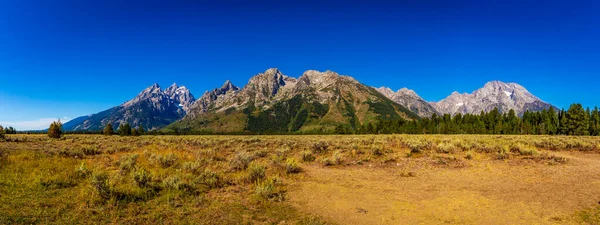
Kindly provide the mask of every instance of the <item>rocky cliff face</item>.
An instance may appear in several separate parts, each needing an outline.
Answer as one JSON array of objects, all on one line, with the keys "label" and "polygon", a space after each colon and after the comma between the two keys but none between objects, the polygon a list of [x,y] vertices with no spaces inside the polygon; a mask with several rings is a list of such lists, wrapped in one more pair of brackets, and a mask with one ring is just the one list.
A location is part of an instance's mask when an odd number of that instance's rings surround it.
[{"label": "rocky cliff face", "polygon": [[529,92],[522,86],[515,83],[505,83],[498,81],[492,81],[485,84],[483,88],[477,90],[470,94],[454,92],[448,97],[438,102],[432,102],[431,104],[435,109],[441,113],[454,115],[459,113],[464,114],[468,113],[473,114],[479,114],[481,111],[488,112],[497,107],[501,112],[507,112],[512,109],[520,115],[526,111],[538,111],[552,107],[557,108],[545,102],[544,102]]},{"label": "rocky cliff face", "polygon": [[194,97],[186,87],[174,84],[163,91],[156,83],[141,92],[134,98],[120,105],[104,111],[86,117],[82,117],[82,119],[66,123],[64,127],[68,127],[71,130],[100,130],[110,122],[115,128],[120,124],[129,123],[132,127],[136,127],[140,125],[149,130],[161,128],[184,117],[195,101]]},{"label": "rocky cliff face", "polygon": [[422,117],[430,117],[434,114],[440,114],[434,107],[424,100],[412,90],[405,88],[403,88],[395,92],[389,88],[385,87],[382,87],[375,89],[385,96],[391,100],[407,108]]},{"label": "rocky cliff face", "polygon": [[323,131],[332,130],[341,126],[347,129],[353,129],[365,123],[373,122],[377,119],[397,119],[401,118],[410,119],[419,117],[405,108],[393,102],[375,90],[362,84],[350,77],[340,75],[332,71],[321,72],[313,70],[306,71],[298,79],[286,76],[277,69],[272,68],[252,77],[246,85],[240,90],[233,88],[226,88],[217,94],[216,90],[204,96],[213,96],[210,101],[203,101],[204,97],[195,103],[198,107],[194,107],[187,117],[167,128],[197,131],[237,132],[245,131],[262,132],[296,132]]}]

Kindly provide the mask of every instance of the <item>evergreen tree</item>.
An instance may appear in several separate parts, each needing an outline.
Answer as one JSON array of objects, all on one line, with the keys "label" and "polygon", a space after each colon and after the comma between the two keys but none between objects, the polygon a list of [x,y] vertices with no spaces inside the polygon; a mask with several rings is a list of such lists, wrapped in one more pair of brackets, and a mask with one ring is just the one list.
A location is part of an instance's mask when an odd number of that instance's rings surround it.
[{"label": "evergreen tree", "polygon": [[131,134],[131,125],[130,127],[129,123],[124,123],[126,124],[120,124],[119,129],[118,127],[118,132],[120,136],[130,136]]},{"label": "evergreen tree", "polygon": [[144,128],[142,124],[140,124],[137,129],[137,134],[140,135],[144,135],[145,133],[145,132]]},{"label": "evergreen tree", "polygon": [[114,129],[111,123],[108,123],[105,127],[103,131],[103,134],[106,135],[112,135],[114,133]]},{"label": "evergreen tree", "polygon": [[54,138],[59,138],[62,136],[63,132],[62,124],[60,120],[60,118],[58,121],[52,122],[52,123],[49,128],[47,133],[49,137]]},{"label": "evergreen tree", "polygon": [[569,134],[569,130],[567,124],[568,124],[568,120],[566,114],[567,114],[564,110],[561,110],[559,124],[559,130],[560,134],[567,135]]},{"label": "evergreen tree", "polygon": [[566,117],[567,119],[566,124],[567,130],[567,134],[572,135],[588,135],[589,115],[586,113],[581,104],[572,104],[566,113]]},{"label": "evergreen tree", "polygon": [[5,138],[5,132],[2,126],[0,124],[0,140],[4,140]]},{"label": "evergreen tree", "polygon": [[598,111],[598,107],[594,107],[594,110],[592,110],[592,114],[590,117],[590,135],[596,136],[600,135],[600,112]]}]

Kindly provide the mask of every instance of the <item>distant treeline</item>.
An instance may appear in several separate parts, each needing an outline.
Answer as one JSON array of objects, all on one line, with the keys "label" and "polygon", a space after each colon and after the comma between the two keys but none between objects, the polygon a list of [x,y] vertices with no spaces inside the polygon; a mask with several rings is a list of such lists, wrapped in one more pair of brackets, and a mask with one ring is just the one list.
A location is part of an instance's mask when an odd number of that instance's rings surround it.
[{"label": "distant treeline", "polygon": [[425,118],[418,120],[409,121],[405,120],[381,120],[376,123],[361,126],[356,133],[363,134],[390,134],[395,133],[418,134],[513,134],[536,135],[591,135],[596,136],[600,134],[600,113],[597,107],[592,110],[583,108],[581,104],[572,104],[567,111],[563,110],[557,111],[552,108],[536,112],[525,112],[520,118],[513,109],[506,113],[502,114],[497,108],[487,113],[482,112],[478,115],[466,114],[465,115],[457,114],[453,116],[446,114],[442,116],[434,115],[429,118]]},{"label": "distant treeline", "polygon": [[[440,116],[434,114],[429,118],[424,118],[417,120],[396,119],[392,120],[379,120],[374,123],[368,123],[356,128],[344,125],[338,125],[335,130],[286,133],[278,132],[259,133],[247,131],[230,133],[200,132],[182,131],[176,129],[167,131],[161,130],[145,131],[143,127],[131,128],[128,124],[122,125],[114,132],[112,126],[97,131],[65,131],[64,134],[118,134],[122,136],[151,135],[248,135],[263,134],[274,135],[283,134],[287,135],[324,134],[485,134],[536,135],[589,135],[596,136],[600,135],[600,113],[597,107],[592,110],[583,108],[582,104],[572,104],[568,110],[557,111],[552,108],[536,112],[524,112],[523,116],[518,116],[514,110],[502,114],[497,108],[487,113],[483,112],[479,114],[457,114],[453,116],[448,114]],[[24,134],[44,134],[48,131],[16,131],[11,127],[3,130],[7,134],[19,133]]]}]

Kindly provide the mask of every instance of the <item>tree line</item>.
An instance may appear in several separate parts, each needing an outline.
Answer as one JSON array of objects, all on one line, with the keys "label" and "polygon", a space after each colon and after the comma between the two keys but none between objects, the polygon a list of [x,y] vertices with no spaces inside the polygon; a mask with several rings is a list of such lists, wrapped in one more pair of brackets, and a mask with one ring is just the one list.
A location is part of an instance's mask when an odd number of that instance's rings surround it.
[{"label": "tree line", "polygon": [[522,116],[518,116],[513,109],[506,113],[501,113],[497,108],[491,111],[486,113],[482,111],[480,114],[457,114],[453,116],[448,114],[440,116],[434,114],[429,118],[423,118],[419,120],[408,121],[403,119],[395,120],[380,120],[374,123],[363,124],[355,133],[364,134],[390,134],[394,133],[417,134],[509,134],[514,135],[518,134],[529,135],[589,135],[598,136],[600,133],[600,113],[597,107],[592,110],[583,108],[582,104],[572,104],[568,110],[555,110],[551,108],[536,112],[525,111]]},{"label": "tree line", "polygon": [[[377,120],[376,122],[364,124],[354,129],[341,125],[332,131],[314,132],[310,134],[488,134],[527,135],[575,135],[580,136],[585,135],[600,136],[600,112],[598,107],[584,109],[581,104],[572,104],[568,110],[557,110],[550,108],[535,112],[526,111],[520,117],[514,110],[510,110],[506,113],[502,113],[497,108],[489,112],[482,112],[478,114],[457,114],[453,116],[449,114],[439,116],[435,114],[428,118],[413,120],[398,119],[394,120]],[[201,134],[258,134],[248,131],[233,133],[221,133],[201,132],[191,133],[177,130],[164,132],[160,130],[146,131],[141,124],[136,128],[131,127],[128,123],[120,124],[116,131],[110,123],[101,130],[95,131],[63,131],[62,124],[59,120],[52,123],[47,131],[29,132],[19,132],[11,127],[4,128],[0,125],[0,140],[5,134],[26,133],[47,133],[50,137],[58,138],[65,134],[99,134],[110,135],[117,134],[123,136],[154,135],[178,135]],[[274,134],[290,134],[288,133],[270,133]]]}]

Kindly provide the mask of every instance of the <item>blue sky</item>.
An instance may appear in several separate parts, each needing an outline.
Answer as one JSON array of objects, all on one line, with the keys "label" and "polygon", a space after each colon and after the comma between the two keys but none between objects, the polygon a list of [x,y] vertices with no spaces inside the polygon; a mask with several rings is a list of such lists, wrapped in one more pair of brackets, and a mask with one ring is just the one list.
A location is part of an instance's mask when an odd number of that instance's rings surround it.
[{"label": "blue sky", "polygon": [[165,87],[175,82],[187,86],[197,98],[205,91],[219,86],[227,79],[242,87],[250,77],[271,67],[277,67],[286,75],[298,77],[307,69],[331,70],[354,77],[365,84],[373,86],[388,86],[395,90],[404,87],[412,88],[427,101],[439,101],[454,91],[471,92],[492,80],[520,83],[536,96],[559,107],[568,107],[569,103],[578,102],[588,106],[600,105],[598,85],[600,81],[600,3],[595,1],[532,1],[294,1],[62,1],[0,1],[0,124],[14,126],[20,129],[43,128],[54,118],[68,119],[101,111],[129,100],[146,87],[156,82]]}]

